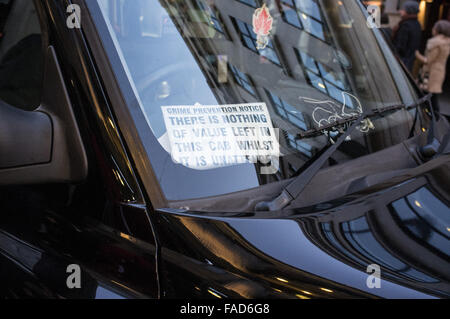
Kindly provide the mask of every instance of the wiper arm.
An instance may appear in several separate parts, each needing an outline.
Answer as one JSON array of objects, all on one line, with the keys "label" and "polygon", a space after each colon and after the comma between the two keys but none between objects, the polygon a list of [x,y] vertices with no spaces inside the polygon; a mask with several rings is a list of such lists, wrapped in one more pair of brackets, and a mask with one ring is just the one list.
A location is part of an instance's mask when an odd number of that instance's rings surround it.
[{"label": "wiper arm", "polygon": [[[425,102],[430,100],[431,96],[430,94],[415,102],[414,104],[408,106],[404,105],[391,106],[379,109],[369,110],[364,112],[356,118],[355,122],[351,125],[345,133],[339,137],[337,141],[331,146],[310,166],[298,176],[282,190],[281,194],[271,201],[264,201],[257,204],[254,210],[261,211],[273,211],[280,210],[287,206],[296,198],[300,195],[320,169],[339,147],[356,128],[366,117],[372,117],[390,111],[400,109],[411,109],[417,107]],[[354,120],[354,116],[345,120],[342,124],[348,123]],[[337,126],[335,122],[331,127]]]},{"label": "wiper arm", "polygon": [[298,176],[289,184],[285,187],[280,195],[272,201],[266,202],[261,202],[256,205],[255,210],[260,211],[272,211],[281,209],[285,207],[296,198],[298,197],[303,190],[329,158],[356,128],[364,118],[368,115],[369,111],[366,111],[356,120],[344,134],[339,137],[335,144],[330,147],[309,167]]}]

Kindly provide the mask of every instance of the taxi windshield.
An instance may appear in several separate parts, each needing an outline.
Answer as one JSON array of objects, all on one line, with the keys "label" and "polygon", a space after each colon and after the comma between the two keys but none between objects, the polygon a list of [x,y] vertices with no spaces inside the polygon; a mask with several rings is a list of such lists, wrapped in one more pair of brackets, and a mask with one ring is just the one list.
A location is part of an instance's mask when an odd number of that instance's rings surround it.
[{"label": "taxi windshield", "polygon": [[[102,14],[102,21],[109,32],[100,36],[112,39],[115,48],[150,130],[159,142],[157,149],[148,149],[148,156],[165,197],[171,201],[204,198],[236,192],[290,179],[307,163],[311,162],[321,151],[334,142],[334,137],[346,128],[338,126],[313,136],[301,138],[301,132],[313,130],[356,116],[376,107],[412,103],[417,97],[401,67],[386,46],[380,32],[368,22],[366,9],[359,1],[350,0],[98,0],[95,4]],[[399,110],[378,119],[365,120],[339,149],[327,165],[340,164],[402,142],[408,137],[414,116],[413,111]]]}]

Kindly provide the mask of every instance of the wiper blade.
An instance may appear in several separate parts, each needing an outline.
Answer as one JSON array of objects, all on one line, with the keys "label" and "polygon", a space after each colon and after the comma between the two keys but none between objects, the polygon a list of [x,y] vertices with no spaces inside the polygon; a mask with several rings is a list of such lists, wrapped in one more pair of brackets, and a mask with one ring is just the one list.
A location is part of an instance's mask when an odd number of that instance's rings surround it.
[{"label": "wiper blade", "polygon": [[[310,182],[320,169],[340,146],[351,134],[365,118],[370,117],[393,110],[400,109],[410,109],[415,108],[426,102],[430,102],[431,95],[429,94],[409,106],[401,105],[393,106],[365,111],[354,120],[355,121],[344,134],[340,136],[336,142],[331,146],[315,161],[313,163],[282,190],[281,194],[271,201],[264,201],[257,204],[254,210],[261,211],[273,211],[280,210],[287,206],[302,193],[304,189]],[[354,119],[348,118],[345,123],[351,122]]]},{"label": "wiper blade", "polygon": [[[341,126],[356,120],[361,116],[360,115],[350,116],[345,118],[326,125],[321,126],[318,128],[312,129],[298,133],[296,138],[299,139],[311,137],[315,137],[323,134],[324,131],[332,129],[336,127]],[[431,98],[431,95],[427,95],[410,105],[400,104],[391,105],[380,108],[373,109],[365,118],[370,118],[383,115],[385,113],[392,111],[396,111],[402,109],[408,110],[413,109],[427,101]]]}]

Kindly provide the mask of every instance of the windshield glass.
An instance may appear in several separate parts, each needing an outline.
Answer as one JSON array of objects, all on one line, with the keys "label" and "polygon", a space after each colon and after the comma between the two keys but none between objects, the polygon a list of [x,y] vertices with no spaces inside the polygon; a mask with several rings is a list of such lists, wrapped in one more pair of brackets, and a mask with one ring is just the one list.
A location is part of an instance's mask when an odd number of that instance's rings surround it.
[{"label": "windshield glass", "polygon": [[[114,42],[114,48],[134,90],[149,129],[159,142],[157,146],[147,150],[154,172],[167,200],[187,200],[231,193],[289,179],[322,150],[331,144],[343,127],[337,127],[312,137],[300,138],[300,133],[344,120],[372,108],[411,102],[416,98],[395,59],[381,50],[379,30],[369,28],[364,7],[357,0],[264,0],[96,0],[102,14],[102,22],[110,32],[99,34],[104,38]],[[413,116],[402,109],[377,120],[365,120],[333,156],[328,165],[339,164],[377,151],[402,141],[408,137]]]}]

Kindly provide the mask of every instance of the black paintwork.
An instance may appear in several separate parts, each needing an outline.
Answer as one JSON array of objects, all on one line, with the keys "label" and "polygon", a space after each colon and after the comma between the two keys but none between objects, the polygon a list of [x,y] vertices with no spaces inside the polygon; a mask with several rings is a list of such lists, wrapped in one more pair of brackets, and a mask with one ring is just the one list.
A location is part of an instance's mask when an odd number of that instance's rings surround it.
[{"label": "black paintwork", "polygon": [[[67,1],[36,1],[42,18],[48,23],[49,44],[55,47],[89,158],[89,177],[85,182],[75,185],[44,185],[0,188],[0,296],[4,298],[174,298],[194,297],[203,298],[358,298],[362,297],[413,298],[448,297],[450,293],[449,259],[447,255],[414,236],[396,216],[390,204],[425,186],[448,207],[450,162],[448,156],[442,157],[417,170],[343,198],[313,206],[271,213],[200,213],[169,209],[155,211],[148,200],[119,131],[100,77],[89,47],[84,40],[82,33],[65,28]],[[371,255],[362,255],[343,238],[347,235],[340,225],[365,216],[370,231],[386,252],[404,264],[407,270],[382,266],[382,282],[380,290],[366,288],[366,265],[379,262],[381,251],[377,250]],[[79,264],[82,269],[82,289],[68,289],[66,285],[69,264]],[[433,282],[422,282],[404,274],[410,268],[431,278]],[[328,238],[324,231],[325,223],[331,227]],[[330,232],[339,244],[330,240]]]}]

